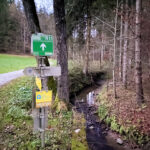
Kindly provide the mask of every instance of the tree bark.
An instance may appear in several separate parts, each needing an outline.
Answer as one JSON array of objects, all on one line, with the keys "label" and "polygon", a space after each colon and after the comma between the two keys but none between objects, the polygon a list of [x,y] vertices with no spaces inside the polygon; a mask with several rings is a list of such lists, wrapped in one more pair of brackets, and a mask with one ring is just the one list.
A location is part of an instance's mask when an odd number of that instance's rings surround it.
[{"label": "tree bark", "polygon": [[89,58],[90,46],[91,32],[91,19],[92,18],[88,17],[87,22],[87,39],[86,48],[85,53],[86,51],[85,58],[85,63],[83,72],[86,74],[88,74],[89,70]]},{"label": "tree bark", "polygon": [[86,45],[85,54],[86,52],[85,57],[85,62],[84,66],[83,71],[84,74],[88,74],[89,68],[89,57],[90,47],[91,33],[91,19],[90,8],[91,0],[87,0],[87,32]]},{"label": "tree bark", "polygon": [[141,47],[140,49],[141,43],[141,0],[136,0],[136,19],[135,34],[135,77],[136,93],[136,99],[138,104],[140,104],[144,102],[143,90],[142,81],[142,71],[141,56]]},{"label": "tree bark", "polygon": [[125,7],[125,16],[124,31],[124,45],[123,60],[123,84],[126,89],[127,87],[127,57],[128,43],[128,25],[129,27],[128,22],[128,0],[126,0]]},{"label": "tree bark", "polygon": [[118,0],[117,0],[117,4],[116,7],[117,5],[116,12],[115,21],[114,36],[114,44],[113,59],[113,86],[114,98],[117,98],[116,87],[116,48],[117,46],[116,45],[117,41],[116,43],[117,32],[117,28],[118,14]]},{"label": "tree bark", "polygon": [[34,0],[22,0],[23,2],[24,9],[25,13],[29,26],[31,33],[34,33],[41,32],[41,31],[38,18],[36,11],[36,9],[35,5]]},{"label": "tree bark", "polygon": [[123,37],[123,13],[122,15],[123,11],[123,3],[121,6],[121,16],[120,29],[120,48],[119,61],[119,75],[121,82],[122,80],[122,61],[123,49],[122,45],[123,43],[123,39],[122,41]]},{"label": "tree bark", "polygon": [[[24,9],[26,18],[27,18],[28,25],[31,33],[40,33],[41,31],[41,30],[38,17],[37,14],[35,5],[34,0],[22,0],[23,2]],[[48,57],[45,57],[45,65],[48,66],[50,65],[48,59]]]},{"label": "tree bark", "polygon": [[58,80],[57,91],[58,91],[58,95],[59,99],[63,100],[67,102],[69,102],[69,91],[68,74],[68,54],[66,40],[67,37],[66,32],[66,28],[65,11],[64,0],[54,0],[54,12],[55,24],[57,40],[57,49],[58,49],[57,53],[57,57],[58,63],[61,67],[61,75]]},{"label": "tree bark", "polygon": [[26,42],[26,38],[25,25],[25,19],[23,19],[24,21],[23,34],[23,43],[24,47],[23,45],[24,53],[25,55],[26,52],[26,44],[25,46]]},{"label": "tree bark", "polygon": [[[101,54],[101,60],[103,63],[104,59],[104,24],[103,22],[102,29],[102,34],[101,38],[102,36],[102,41]],[[104,15],[103,14],[103,16],[104,16]]]}]

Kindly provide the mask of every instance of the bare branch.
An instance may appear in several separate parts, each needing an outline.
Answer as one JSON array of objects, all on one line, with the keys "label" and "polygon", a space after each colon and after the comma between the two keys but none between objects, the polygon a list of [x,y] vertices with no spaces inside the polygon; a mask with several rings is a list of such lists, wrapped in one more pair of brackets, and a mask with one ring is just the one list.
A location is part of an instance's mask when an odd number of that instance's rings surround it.
[{"label": "bare branch", "polygon": [[94,15],[95,18],[109,27],[114,30],[115,28],[111,25],[106,22],[95,16]]}]

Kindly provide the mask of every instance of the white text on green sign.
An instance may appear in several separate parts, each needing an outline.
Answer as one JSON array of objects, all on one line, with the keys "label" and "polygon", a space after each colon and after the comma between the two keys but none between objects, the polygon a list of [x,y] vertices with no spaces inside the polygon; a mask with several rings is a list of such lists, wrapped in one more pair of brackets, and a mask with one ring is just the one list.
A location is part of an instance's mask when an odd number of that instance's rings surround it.
[{"label": "white text on green sign", "polygon": [[53,39],[51,35],[47,35],[40,33],[36,34],[32,34],[31,41],[31,53],[32,51],[33,55],[38,56],[48,56],[53,55]]}]

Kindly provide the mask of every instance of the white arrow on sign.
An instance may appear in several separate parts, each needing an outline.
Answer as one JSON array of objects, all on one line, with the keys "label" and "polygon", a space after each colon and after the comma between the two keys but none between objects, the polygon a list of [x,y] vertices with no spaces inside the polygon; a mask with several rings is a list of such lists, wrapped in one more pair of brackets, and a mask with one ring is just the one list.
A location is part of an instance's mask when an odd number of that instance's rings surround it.
[{"label": "white arrow on sign", "polygon": [[41,47],[43,52],[44,50],[46,47],[46,46],[43,42],[40,46],[40,49]]}]

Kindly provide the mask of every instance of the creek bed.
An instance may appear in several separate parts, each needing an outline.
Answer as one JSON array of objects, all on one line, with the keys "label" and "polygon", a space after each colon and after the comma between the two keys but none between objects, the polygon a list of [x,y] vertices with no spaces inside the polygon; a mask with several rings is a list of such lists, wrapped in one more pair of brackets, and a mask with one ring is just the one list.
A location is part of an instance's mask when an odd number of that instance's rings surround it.
[{"label": "creek bed", "polygon": [[[90,150],[130,150],[128,146],[128,148],[126,148],[122,145],[120,145],[116,143],[116,139],[111,136],[108,134],[108,130],[109,130],[104,123],[99,121],[99,118],[97,114],[97,108],[94,104],[94,100],[96,96],[100,90],[100,85],[104,84],[102,83],[104,82],[99,82],[99,86],[97,86],[95,85],[89,88],[84,89],[80,94],[76,96],[75,108],[79,113],[83,113],[85,117],[86,121],[86,137],[88,145]],[[90,97],[92,92],[94,96],[89,102],[89,97],[86,95],[90,95]]]}]

